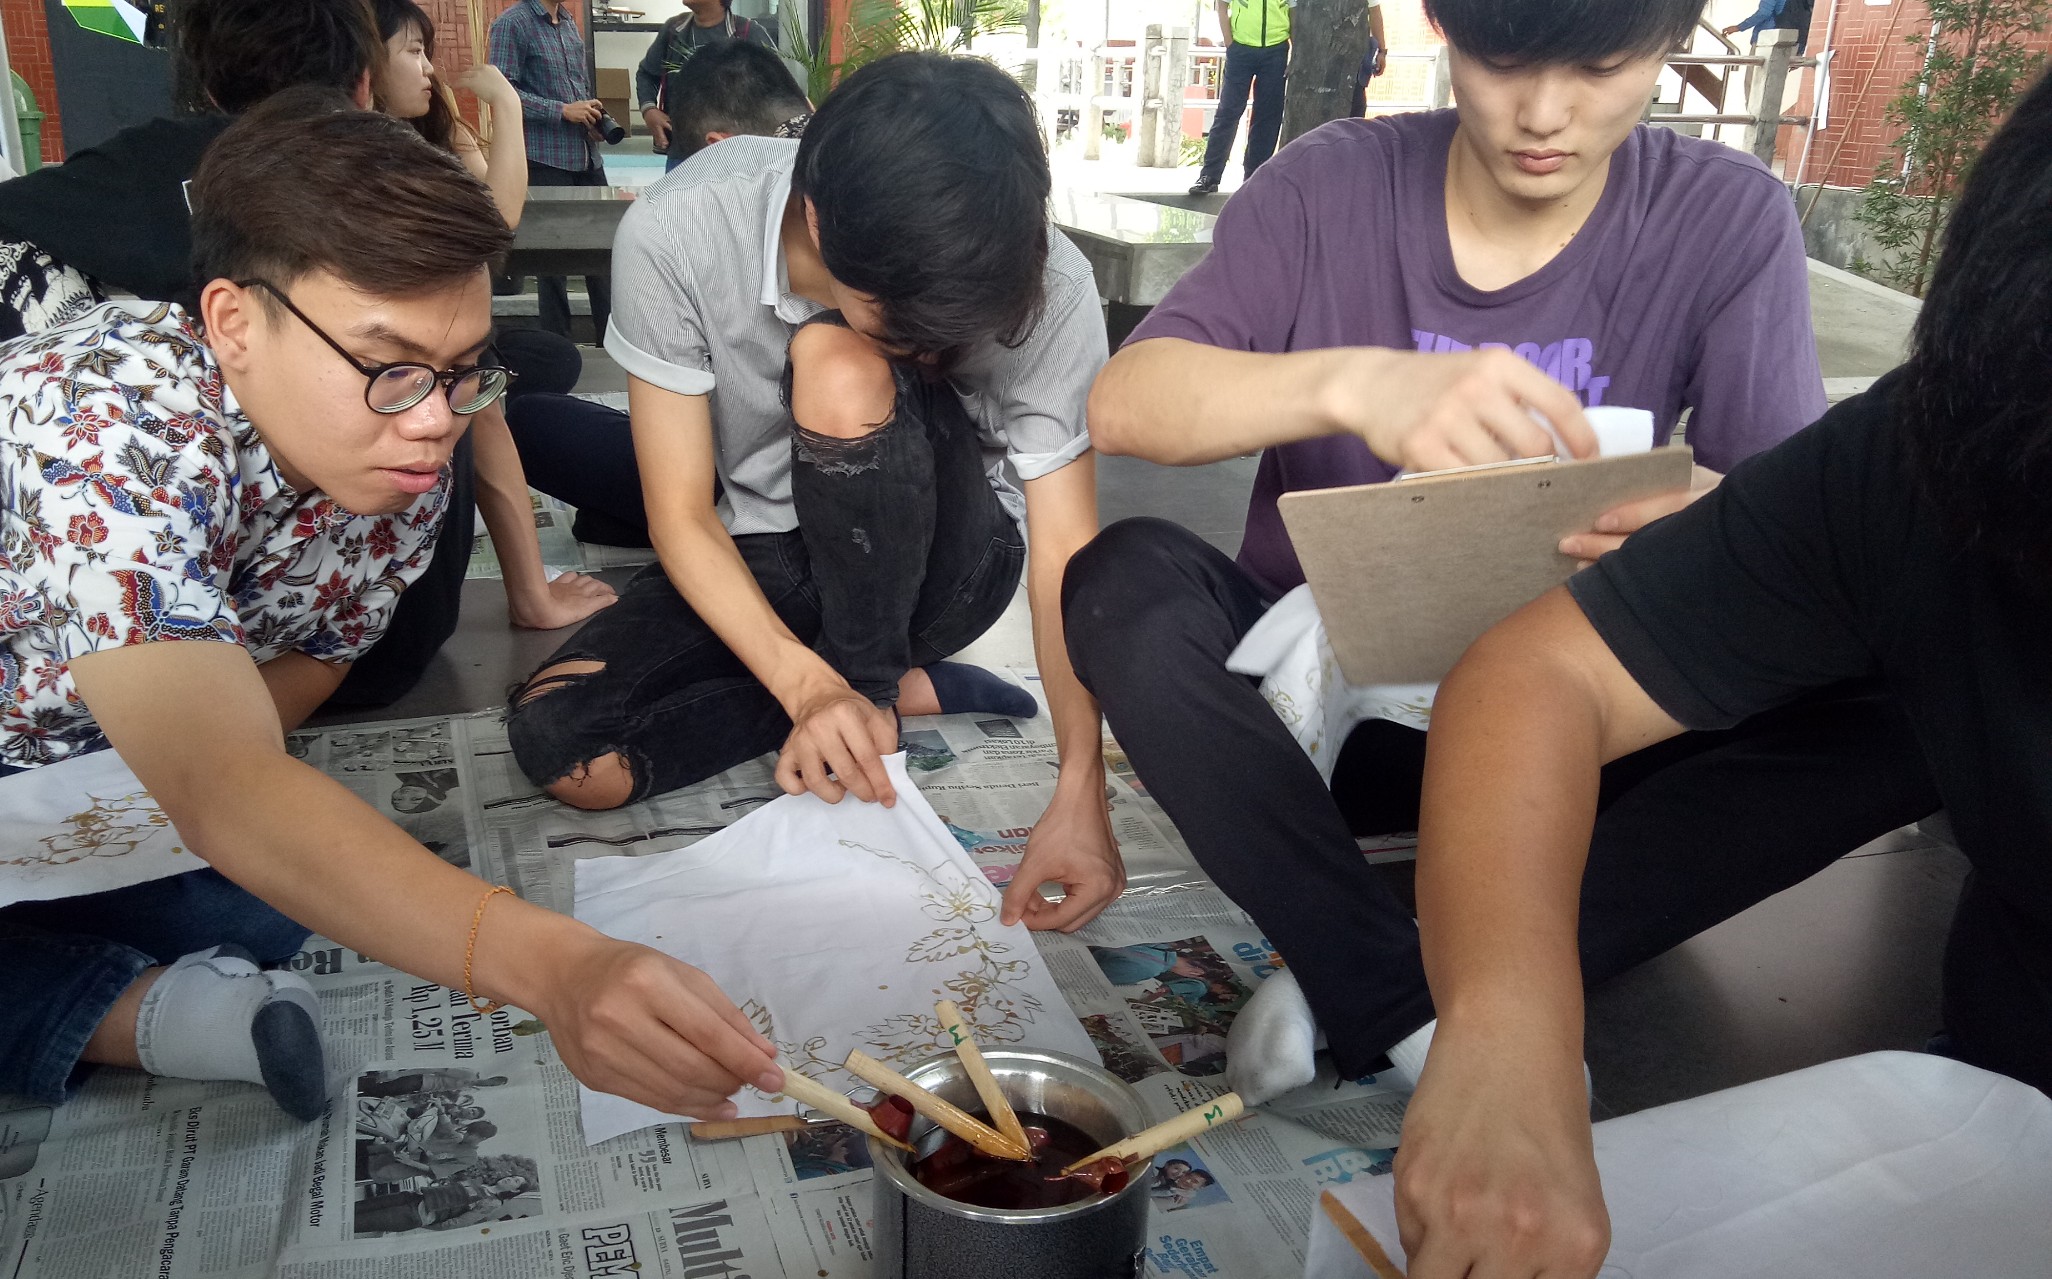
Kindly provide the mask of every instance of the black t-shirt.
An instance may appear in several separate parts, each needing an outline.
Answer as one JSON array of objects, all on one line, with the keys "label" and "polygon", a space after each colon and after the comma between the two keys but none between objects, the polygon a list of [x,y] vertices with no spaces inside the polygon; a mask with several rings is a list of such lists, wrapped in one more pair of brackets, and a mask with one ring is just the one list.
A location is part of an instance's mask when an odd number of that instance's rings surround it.
[{"label": "black t-shirt", "polygon": [[194,173],[207,146],[233,122],[227,115],[161,118],[124,130],[96,147],[77,152],[60,164],[0,184],[0,236],[33,244],[54,259],[102,283],[152,301],[191,301],[195,290],[191,267],[190,219],[184,184]]},{"label": "black t-shirt", "polygon": [[1959,838],[1981,881],[2052,938],[2052,604],[2052,586],[2034,597],[1949,539],[1914,481],[1902,433],[1888,409],[1893,375],[1785,442],[1739,465],[1711,495],[1641,532],[1569,583],[1574,598],[1626,670],[1669,715],[1692,730],[1724,727],[1819,688],[1851,679],[1879,678],[1910,717]]}]

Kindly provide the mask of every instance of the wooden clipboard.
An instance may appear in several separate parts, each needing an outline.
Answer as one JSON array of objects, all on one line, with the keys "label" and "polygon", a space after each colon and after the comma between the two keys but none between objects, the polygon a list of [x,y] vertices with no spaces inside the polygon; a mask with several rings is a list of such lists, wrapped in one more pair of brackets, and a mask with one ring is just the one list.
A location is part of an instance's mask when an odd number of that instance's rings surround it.
[{"label": "wooden clipboard", "polygon": [[1596,516],[1623,503],[1689,486],[1693,453],[1685,446],[1672,446],[1645,453],[1580,461],[1507,466],[1408,478],[1388,483],[1285,493],[1278,506],[1345,677],[1355,685],[1433,682],[1445,676],[1469,645],[1504,617],[1573,574],[1577,562],[1556,550],[1561,537],[1591,529]]}]

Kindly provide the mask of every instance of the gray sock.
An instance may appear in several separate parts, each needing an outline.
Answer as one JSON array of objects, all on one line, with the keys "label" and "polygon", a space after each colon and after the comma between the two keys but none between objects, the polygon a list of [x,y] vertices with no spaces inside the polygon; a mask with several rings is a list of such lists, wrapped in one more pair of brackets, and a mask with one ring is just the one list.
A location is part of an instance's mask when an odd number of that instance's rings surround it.
[{"label": "gray sock", "polygon": [[1314,1018],[1295,976],[1285,968],[1266,977],[1231,1024],[1227,1040],[1227,1084],[1249,1106],[1259,1105],[1313,1081],[1316,1074],[1315,1053],[1320,1035]]},{"label": "gray sock", "polygon": [[164,1076],[209,1080],[239,1080],[264,1085],[285,1111],[304,1121],[318,1116],[326,1105],[324,1066],[317,1001],[309,984],[295,974],[260,970],[245,950],[225,945],[187,955],[172,963],[145,995],[137,1017],[137,1054],[146,1070]]}]

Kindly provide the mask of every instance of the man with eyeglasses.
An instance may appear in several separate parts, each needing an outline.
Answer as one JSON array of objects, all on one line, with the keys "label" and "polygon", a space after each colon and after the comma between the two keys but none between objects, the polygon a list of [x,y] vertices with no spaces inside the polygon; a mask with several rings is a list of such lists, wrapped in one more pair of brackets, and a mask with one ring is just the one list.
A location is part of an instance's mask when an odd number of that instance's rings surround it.
[{"label": "man with eyeglasses", "polygon": [[[670,1110],[716,1117],[742,1080],[776,1091],[783,1081],[769,1049],[701,972],[517,899],[440,859],[356,796],[287,753],[284,737],[325,699],[386,626],[400,593],[426,566],[448,500],[450,458],[470,419],[504,391],[510,376],[492,361],[489,268],[511,239],[484,185],[402,123],[352,107],[340,93],[291,89],[244,115],[209,150],[192,185],[198,307],[118,302],[0,348],[0,777],[8,798],[76,796],[83,757],[111,746],[208,868],[109,892],[0,907],[0,1091],[56,1105],[90,1063],[143,1068],[164,1076],[261,1083],[288,1114],[311,1120],[327,1106],[318,1004],[303,978],[259,966],[291,958],[312,930],[427,980],[518,1005],[547,1022],[564,1059],[584,1082]],[[3,859],[20,833],[0,828]]]}]

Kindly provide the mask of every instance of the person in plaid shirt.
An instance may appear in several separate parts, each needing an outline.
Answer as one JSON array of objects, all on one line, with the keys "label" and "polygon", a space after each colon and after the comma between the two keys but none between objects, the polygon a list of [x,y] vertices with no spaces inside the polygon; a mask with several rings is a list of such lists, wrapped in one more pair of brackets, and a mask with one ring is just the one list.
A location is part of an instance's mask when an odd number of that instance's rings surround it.
[{"label": "person in plaid shirt", "polygon": [[[583,36],[563,0],[521,0],[492,23],[488,56],[515,88],[522,102],[530,186],[607,186],[598,136],[594,129],[604,109],[592,90]],[[538,284],[541,327],[567,337],[571,331],[567,284],[563,277],[540,277]],[[610,305],[609,278],[603,275],[585,276],[597,342],[603,342]]]}]

